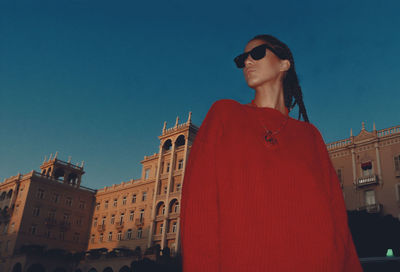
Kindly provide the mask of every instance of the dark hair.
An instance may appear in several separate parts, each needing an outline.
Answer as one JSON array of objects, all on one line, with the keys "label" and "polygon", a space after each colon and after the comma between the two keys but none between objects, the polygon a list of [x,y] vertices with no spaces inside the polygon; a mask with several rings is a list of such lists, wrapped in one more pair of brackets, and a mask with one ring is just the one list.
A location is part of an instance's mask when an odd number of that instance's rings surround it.
[{"label": "dark hair", "polygon": [[293,57],[291,52],[287,45],[273,36],[264,34],[255,36],[252,40],[261,40],[265,42],[275,50],[275,54],[281,59],[286,59],[290,61],[290,67],[285,73],[283,78],[283,82],[284,96],[285,106],[290,110],[297,104],[299,107],[299,115],[298,120],[302,115],[304,122],[309,122],[306,110],[304,105],[302,92],[300,87],[298,78],[295,70],[295,66]]}]

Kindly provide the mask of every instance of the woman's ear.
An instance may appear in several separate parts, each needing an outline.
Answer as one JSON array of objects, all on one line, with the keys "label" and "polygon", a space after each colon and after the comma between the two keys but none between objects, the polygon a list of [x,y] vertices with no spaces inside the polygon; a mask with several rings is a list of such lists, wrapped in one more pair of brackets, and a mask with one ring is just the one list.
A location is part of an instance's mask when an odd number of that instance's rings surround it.
[{"label": "woman's ear", "polygon": [[290,61],[285,59],[286,60],[281,60],[280,63],[280,71],[288,71],[290,68]]}]

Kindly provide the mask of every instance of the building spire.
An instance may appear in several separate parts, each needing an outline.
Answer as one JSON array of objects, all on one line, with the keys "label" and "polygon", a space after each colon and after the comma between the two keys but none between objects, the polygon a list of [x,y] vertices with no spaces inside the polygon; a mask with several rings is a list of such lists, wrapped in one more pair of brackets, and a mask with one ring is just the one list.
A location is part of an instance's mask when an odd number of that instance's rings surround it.
[{"label": "building spire", "polygon": [[374,121],[373,124],[373,131],[376,131],[376,126]]},{"label": "building spire", "polygon": [[58,151],[56,151],[54,158],[55,159],[56,159],[58,155]]},{"label": "building spire", "polygon": [[352,127],[350,130],[350,136],[352,137],[353,136]]},{"label": "building spire", "polygon": [[178,125],[179,120],[179,116],[177,116],[176,119],[175,127],[179,126]]},{"label": "building spire", "polygon": [[165,120],[164,122],[163,129],[162,128],[162,133],[163,135],[166,129],[166,125],[167,123]]},{"label": "building spire", "polygon": [[190,124],[191,122],[191,116],[192,112],[190,111],[189,110],[189,114],[187,123]]},{"label": "building spire", "polygon": [[81,164],[81,168],[85,167],[84,166],[84,161],[82,161]]},{"label": "building spire", "polygon": [[49,161],[51,161],[53,154],[51,152],[49,159]]},{"label": "building spire", "polygon": [[365,130],[365,124],[366,123],[362,122],[362,130]]},{"label": "building spire", "polygon": [[47,155],[46,157],[45,155],[43,163],[45,163],[47,159]]},{"label": "building spire", "polygon": [[68,158],[68,163],[70,164],[71,163],[71,159],[72,159],[70,155]]}]

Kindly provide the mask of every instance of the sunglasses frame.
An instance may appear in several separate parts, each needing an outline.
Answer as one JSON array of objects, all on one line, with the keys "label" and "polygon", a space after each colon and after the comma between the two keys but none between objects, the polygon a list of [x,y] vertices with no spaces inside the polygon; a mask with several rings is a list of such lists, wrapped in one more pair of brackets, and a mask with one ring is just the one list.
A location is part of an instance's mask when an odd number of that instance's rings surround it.
[{"label": "sunglasses frame", "polygon": [[[252,55],[250,56],[255,60],[259,60],[265,57],[266,53],[265,49],[269,49],[271,51],[277,56],[280,58],[279,56],[273,48],[267,44],[262,44],[260,45],[255,47],[251,50],[247,52],[241,54],[234,58],[234,61],[237,67],[240,68],[240,69],[245,67],[245,61],[248,57],[248,55]],[[259,57],[258,52],[259,54],[258,50],[260,50],[263,49],[262,52],[263,52]]]}]

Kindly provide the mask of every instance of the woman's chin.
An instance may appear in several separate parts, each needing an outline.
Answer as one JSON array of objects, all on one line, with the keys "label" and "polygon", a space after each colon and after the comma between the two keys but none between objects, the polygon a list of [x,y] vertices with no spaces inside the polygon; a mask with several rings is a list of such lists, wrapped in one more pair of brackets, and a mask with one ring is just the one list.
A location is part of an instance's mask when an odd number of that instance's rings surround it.
[{"label": "woman's chin", "polygon": [[247,80],[247,84],[250,88],[254,88],[253,89],[260,85],[260,83],[256,81],[249,80],[248,82]]}]

